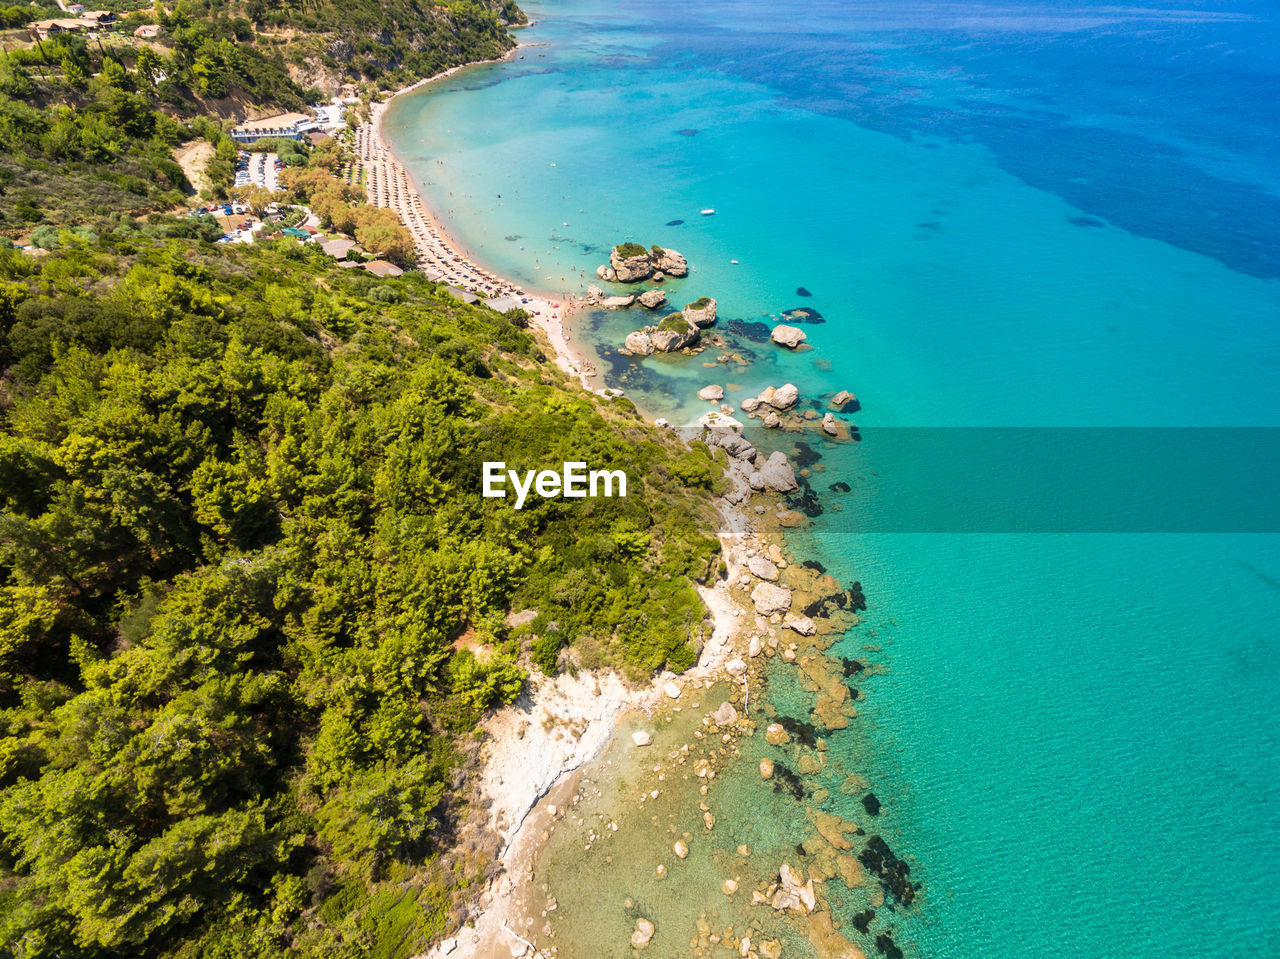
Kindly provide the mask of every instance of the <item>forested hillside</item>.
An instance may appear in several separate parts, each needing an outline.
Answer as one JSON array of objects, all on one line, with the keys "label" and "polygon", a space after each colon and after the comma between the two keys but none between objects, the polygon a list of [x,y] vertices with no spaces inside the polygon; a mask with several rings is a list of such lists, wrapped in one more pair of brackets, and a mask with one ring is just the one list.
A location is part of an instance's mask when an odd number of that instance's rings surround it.
[{"label": "forested hillside", "polygon": [[[720,564],[708,509],[721,470],[705,451],[689,451],[642,423],[625,400],[606,405],[566,387],[524,327],[524,317],[461,304],[413,273],[393,281],[339,268],[308,244],[219,247],[194,239],[166,239],[158,228],[118,230],[38,258],[0,250],[0,523],[0,952],[23,957],[409,956],[447,925],[456,898],[481,879],[487,855],[451,849],[474,730],[483,710],[517,696],[528,670],[611,663],[636,675],[689,665],[708,624],[691,582],[714,576]],[[627,499],[530,500],[523,510],[479,495],[483,460],[539,469],[569,459],[628,471]],[[509,631],[506,613],[527,608],[538,618]]]}]

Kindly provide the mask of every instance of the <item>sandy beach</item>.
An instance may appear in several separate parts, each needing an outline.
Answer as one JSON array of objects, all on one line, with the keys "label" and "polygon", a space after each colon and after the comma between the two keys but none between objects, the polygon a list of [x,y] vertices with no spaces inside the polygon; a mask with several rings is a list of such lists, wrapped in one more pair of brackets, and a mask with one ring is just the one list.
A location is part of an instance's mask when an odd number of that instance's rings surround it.
[{"label": "sandy beach", "polygon": [[369,204],[394,210],[413,237],[418,255],[418,266],[427,277],[473,295],[501,312],[519,307],[530,314],[531,322],[547,336],[558,365],[588,387],[587,376],[592,364],[573,353],[564,324],[575,304],[571,297],[524,290],[520,285],[492,273],[468,255],[457,242],[452,239],[423,200],[419,190],[383,135],[382,122],[388,107],[395,98],[453,75],[462,67],[456,67],[398,90],[385,100],[374,104],[370,120],[358,126],[355,133],[355,154],[362,171]]}]

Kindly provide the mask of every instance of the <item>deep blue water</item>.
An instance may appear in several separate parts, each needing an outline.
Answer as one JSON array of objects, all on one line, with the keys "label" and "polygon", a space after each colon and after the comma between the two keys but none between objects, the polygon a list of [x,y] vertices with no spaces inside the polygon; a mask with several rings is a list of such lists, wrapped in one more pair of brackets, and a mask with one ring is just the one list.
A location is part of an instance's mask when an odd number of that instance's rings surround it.
[{"label": "deep blue water", "polygon": [[[560,0],[526,5],[541,21],[526,33],[522,60],[466,71],[429,93],[398,100],[387,123],[392,139],[462,242],[498,269],[542,288],[579,290],[622,237],[680,248],[696,272],[671,287],[675,303],[713,294],[725,320],[767,321],[798,305],[818,310],[826,322],[806,326],[813,349],[794,354],[738,335],[748,367],[704,369],[701,358],[626,360],[612,350],[642,320],[633,313],[595,314],[584,331],[608,376],[657,410],[687,421],[706,408],[692,395],[702,384],[722,382],[732,401],[790,379],[817,408],[840,387],[859,394],[862,444],[811,442],[823,458],[811,481],[826,510],[792,544],[865,589],[871,608],[843,647],[885,664],[859,709],[875,755],[859,757],[886,809],[878,824],[927,890],[918,909],[876,919],[916,956],[1280,957],[1280,539],[1260,506],[1257,532],[1248,531],[1250,497],[1263,497],[1277,469],[1266,442],[1245,456],[1226,435],[1147,433],[1167,484],[1137,485],[1075,427],[1280,427],[1280,11],[1272,4],[835,3]],[[1185,511],[1246,519],[1244,525],[1170,524],[1178,530],[1231,529],[1231,534],[1162,533],[1114,519],[1115,509],[1055,526],[1065,460],[1131,505],[1167,495]],[[976,491],[994,491],[1023,510],[1023,521],[996,522]],[[1020,469],[1001,469],[1000,435],[1017,435]],[[916,440],[938,426],[961,430],[925,449]],[[1138,444],[1121,457],[1128,466],[1149,459]],[[938,521],[945,501],[963,521]]]}]

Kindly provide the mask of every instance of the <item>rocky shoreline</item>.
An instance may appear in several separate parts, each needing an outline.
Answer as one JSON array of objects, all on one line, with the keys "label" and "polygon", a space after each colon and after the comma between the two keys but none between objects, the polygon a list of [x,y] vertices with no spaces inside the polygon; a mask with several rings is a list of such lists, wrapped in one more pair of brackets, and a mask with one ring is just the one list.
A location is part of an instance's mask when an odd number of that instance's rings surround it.
[{"label": "rocky shoreline", "polygon": [[[613,745],[644,750],[653,739],[650,733],[619,739],[618,728],[631,717],[673,721],[689,696],[727,682],[731,695],[702,723],[712,738],[695,729],[691,740],[718,744],[704,756],[689,742],[670,763],[694,769],[702,796],[739,744],[764,727],[764,742],[779,755],[760,760],[759,776],[776,790],[821,802],[827,789],[805,784],[825,766],[825,742],[816,732],[843,729],[857,715],[847,678],[853,665],[826,655],[828,644],[857,622],[861,593],[790,557],[782,545],[781,530],[805,524],[808,517],[777,499],[801,489],[793,464],[781,450],[763,456],[743,435],[743,425],[724,404],[701,418],[695,438],[726,450],[730,466],[719,534],[727,572],[713,587],[700,590],[715,626],[695,666],[681,675],[663,674],[637,689],[610,672],[534,678],[519,702],[496,712],[486,723],[478,787],[487,818],[469,828],[498,838],[498,869],[469,908],[470,922],[423,957],[505,959],[509,956],[559,956],[550,924],[534,930],[537,895],[533,869],[546,842],[584,796],[578,786],[583,770]],[[816,831],[812,854],[775,863],[752,883],[752,902],[796,921],[820,956],[858,959],[864,953],[840,932],[822,885],[830,879],[861,886],[866,870],[881,878],[898,867],[886,845],[872,860],[853,856],[846,834],[862,828],[812,807],[804,812]],[[641,333],[657,352],[684,350],[718,320],[715,300],[703,296]],[[800,684],[816,696],[810,719],[802,723],[776,715],[768,700],[750,693],[765,686],[765,665],[775,660],[795,665]],[[812,428],[807,416],[793,414],[800,392],[790,383],[742,401],[742,412],[767,427]],[[613,257],[602,278],[620,283],[688,273],[687,261],[677,252],[655,247],[641,251],[646,266],[626,262],[639,257]],[[570,351],[560,307],[549,298],[534,311],[534,323],[546,337],[557,362],[589,390],[583,365]],[[779,959],[781,941],[740,936],[729,942],[699,922],[699,946],[726,943],[748,959]],[[587,301],[600,307],[661,309],[667,296],[658,290],[610,302],[594,287]],[[631,946],[646,949],[663,918],[637,918]],[[775,342],[792,349],[803,342],[784,325],[775,330]],[[683,837],[670,847],[676,860],[698,854]],[[745,879],[725,877],[720,892],[730,897],[745,887]],[[700,392],[702,398],[718,404],[725,390],[717,385]],[[830,404],[837,411],[857,401],[844,390]],[[435,237],[454,256],[462,257],[441,229]],[[834,420],[829,411],[820,426],[831,437]],[[629,352],[648,354],[628,337]],[[705,829],[714,829],[714,815],[705,812]],[[914,888],[901,874],[898,892]],[[844,785],[858,789],[860,782],[851,775]]]}]

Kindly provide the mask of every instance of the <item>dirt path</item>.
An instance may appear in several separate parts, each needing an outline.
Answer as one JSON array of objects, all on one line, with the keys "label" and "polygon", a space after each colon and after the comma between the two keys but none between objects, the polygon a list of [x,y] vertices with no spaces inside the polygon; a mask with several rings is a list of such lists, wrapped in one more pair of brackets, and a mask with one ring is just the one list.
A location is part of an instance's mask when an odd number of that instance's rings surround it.
[{"label": "dirt path", "polygon": [[208,163],[215,155],[214,146],[204,139],[197,139],[180,145],[173,150],[174,160],[179,163],[187,178],[198,194],[211,186],[206,171]]}]

